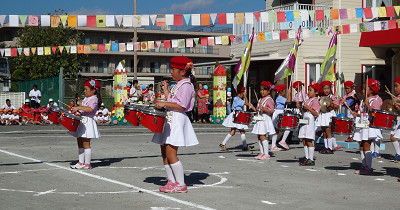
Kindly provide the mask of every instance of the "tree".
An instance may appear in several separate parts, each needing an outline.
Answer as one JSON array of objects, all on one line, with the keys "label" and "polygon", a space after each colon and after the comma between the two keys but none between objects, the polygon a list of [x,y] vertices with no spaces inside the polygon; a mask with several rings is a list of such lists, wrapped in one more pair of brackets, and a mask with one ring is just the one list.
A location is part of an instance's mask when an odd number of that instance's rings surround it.
[{"label": "tree", "polygon": [[[87,56],[82,54],[69,54],[64,49],[62,53],[60,53],[58,48],[56,54],[46,55],[34,55],[26,56],[22,55],[17,57],[11,58],[9,62],[13,78],[28,79],[37,79],[50,77],[58,75],[60,67],[64,67],[64,78],[75,78],[81,68],[81,64],[85,63]],[[60,25],[56,28],[48,27],[40,27],[42,26],[34,27],[26,26],[18,32],[19,36],[18,47],[44,47],[77,45],[83,33],[71,28],[65,28]]]}]

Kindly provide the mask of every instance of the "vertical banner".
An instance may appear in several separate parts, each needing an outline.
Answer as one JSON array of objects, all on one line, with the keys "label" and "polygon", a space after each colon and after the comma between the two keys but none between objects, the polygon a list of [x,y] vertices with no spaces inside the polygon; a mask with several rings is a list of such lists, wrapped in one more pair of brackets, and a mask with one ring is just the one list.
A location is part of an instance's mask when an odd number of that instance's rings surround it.
[{"label": "vertical banner", "polygon": [[222,124],[222,123],[226,116],[226,89],[227,83],[226,76],[226,72],[221,65],[219,65],[214,72],[213,77],[213,114],[211,117],[211,123],[214,124]]},{"label": "vertical banner", "polygon": [[118,64],[118,65],[114,72],[114,107],[113,114],[111,117],[111,125],[120,125],[127,124],[127,121],[124,116],[124,107],[128,101],[127,88],[127,72],[125,66],[124,68],[125,63],[125,59]]}]

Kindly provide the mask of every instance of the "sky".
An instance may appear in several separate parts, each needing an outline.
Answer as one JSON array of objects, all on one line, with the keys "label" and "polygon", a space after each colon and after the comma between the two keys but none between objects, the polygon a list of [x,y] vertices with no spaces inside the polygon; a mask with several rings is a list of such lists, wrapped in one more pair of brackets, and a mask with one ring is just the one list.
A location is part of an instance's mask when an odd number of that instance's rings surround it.
[{"label": "sky", "polygon": [[[0,15],[38,15],[52,13],[60,8],[69,14],[94,15],[126,15],[133,14],[133,0],[69,0],[65,1],[43,0],[1,0]],[[143,14],[191,14],[206,13],[251,12],[263,10],[265,9],[265,0],[137,0],[137,11],[138,15]]]}]

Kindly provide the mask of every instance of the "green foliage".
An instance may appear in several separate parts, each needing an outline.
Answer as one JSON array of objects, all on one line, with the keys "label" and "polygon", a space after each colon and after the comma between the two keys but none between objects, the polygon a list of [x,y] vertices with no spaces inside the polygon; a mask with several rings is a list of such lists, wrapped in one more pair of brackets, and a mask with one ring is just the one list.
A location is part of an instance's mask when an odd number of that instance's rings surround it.
[{"label": "green foliage", "polygon": [[[64,67],[64,78],[75,78],[81,68],[81,64],[85,63],[87,56],[82,54],[69,54],[64,50],[61,55],[58,48],[56,54],[46,55],[35,55],[26,56],[22,55],[14,58],[10,58],[9,62],[13,78],[26,79],[37,79],[51,77],[58,75],[60,67]],[[18,46],[23,48],[26,47],[42,47],[77,45],[82,33],[72,28],[64,28],[61,25],[57,28],[47,27],[32,27],[26,26],[19,31],[19,38]]]}]

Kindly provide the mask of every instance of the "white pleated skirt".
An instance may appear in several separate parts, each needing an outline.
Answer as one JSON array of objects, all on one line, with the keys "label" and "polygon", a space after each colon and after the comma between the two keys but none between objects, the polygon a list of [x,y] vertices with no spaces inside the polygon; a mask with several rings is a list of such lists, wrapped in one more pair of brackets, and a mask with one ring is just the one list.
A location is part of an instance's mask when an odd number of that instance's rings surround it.
[{"label": "white pleated skirt", "polygon": [[308,125],[300,125],[299,132],[299,136],[297,137],[301,139],[303,138],[310,139],[314,140],[315,138],[315,132],[316,128],[315,121],[315,117],[309,112],[305,112],[303,116],[303,119],[309,118],[309,122]]},{"label": "white pleated skirt", "polygon": [[[363,140],[365,141],[369,139],[369,128],[357,128],[355,127],[353,136],[353,140],[357,141],[361,141]],[[356,124],[360,123],[360,117],[356,117]]]},{"label": "white pleated skirt", "polygon": [[231,111],[231,115],[230,113],[227,118],[225,118],[222,125],[229,128],[236,128],[240,130],[244,130],[248,129],[248,126],[244,124],[239,124],[233,123],[233,115],[235,114],[234,110],[232,113]]},{"label": "white pleated skirt", "polygon": [[257,121],[253,128],[252,132],[253,134],[262,135],[271,135],[276,134],[276,133],[272,120],[270,116],[266,114],[262,114],[262,115],[267,118],[263,121]]},{"label": "white pleated skirt", "polygon": [[195,133],[192,125],[189,118],[185,113],[177,112],[173,111],[173,117],[172,122],[167,122],[164,124],[164,128],[162,133],[155,133],[152,139],[152,142],[162,145],[169,144],[175,146],[193,146],[199,144],[197,137]]},{"label": "white pleated skirt", "polygon": [[335,111],[332,110],[332,111],[325,113],[320,113],[316,120],[315,125],[318,127],[329,127],[332,120],[331,117],[336,117],[336,115]]},{"label": "white pleated skirt", "polygon": [[274,127],[277,127],[278,125],[279,118],[278,115],[284,113],[284,110],[278,110],[276,109],[273,114],[272,117],[272,119]]},{"label": "white pleated skirt", "polygon": [[395,138],[400,139],[400,117],[397,117],[397,123],[395,129],[396,130],[391,131],[391,133]]},{"label": "white pleated skirt", "polygon": [[100,134],[97,128],[97,125],[95,121],[92,117],[87,117],[87,119],[88,119],[86,124],[80,123],[78,127],[76,132],[69,131],[68,134],[69,134],[77,138],[81,138],[79,137],[86,138],[91,138],[89,139],[95,138],[99,138],[100,136]]}]

